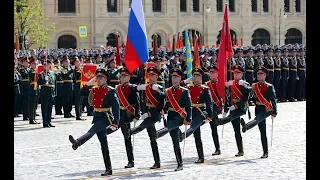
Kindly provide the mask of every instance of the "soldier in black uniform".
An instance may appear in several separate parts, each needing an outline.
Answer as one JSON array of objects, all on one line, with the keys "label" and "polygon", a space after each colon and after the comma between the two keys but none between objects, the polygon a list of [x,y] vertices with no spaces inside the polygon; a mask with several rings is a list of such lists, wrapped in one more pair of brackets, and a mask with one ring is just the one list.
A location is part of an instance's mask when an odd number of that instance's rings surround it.
[{"label": "soldier in black uniform", "polygon": [[56,96],[54,97],[55,111],[55,115],[63,115],[62,110],[62,104],[63,84],[63,80],[61,72],[60,62],[59,57],[53,60],[55,61],[53,62],[55,67],[54,66],[53,70],[56,76],[56,88],[55,86]]},{"label": "soldier in black uniform", "polygon": [[191,97],[192,103],[192,122],[189,129],[186,130],[181,138],[180,141],[181,142],[192,134],[194,134],[194,137],[198,155],[198,160],[194,162],[196,163],[204,163],[204,158],[203,147],[201,138],[201,134],[200,127],[204,120],[212,121],[211,120],[213,119],[211,119],[213,115],[212,106],[212,99],[209,88],[206,86],[202,85],[202,77],[205,73],[200,69],[195,67],[192,71],[193,78],[192,76],[193,85],[188,86],[187,88],[189,89]]},{"label": "soldier in black uniform", "polygon": [[253,54],[253,50],[251,47],[244,52],[247,56],[245,59],[245,66],[246,64],[245,71],[245,79],[250,85],[253,84],[254,78],[255,80],[254,71],[254,64],[255,66],[254,61]]},{"label": "soldier in black uniform", "polygon": [[280,90],[279,86],[280,88],[281,71],[281,50],[280,48],[276,48],[275,50],[274,65],[274,74],[273,83],[276,94],[276,98],[279,102],[280,98]]},{"label": "soldier in black uniform", "polygon": [[[246,69],[246,64],[245,60],[243,56],[243,48],[241,47],[242,48],[237,48],[235,52],[237,56],[235,59],[236,65],[241,66],[245,71]],[[243,76],[242,79],[245,80],[245,76]]]},{"label": "soldier in black uniform", "polygon": [[42,64],[44,65],[44,71],[39,74],[38,83],[41,87],[40,94],[41,110],[43,122],[43,126],[44,128],[51,127],[55,127],[55,126],[51,124],[51,118],[53,103],[55,92],[54,93],[55,87],[55,77],[54,72],[49,70],[51,65],[51,63],[49,60],[45,60]]},{"label": "soldier in black uniform", "polygon": [[256,68],[261,66],[265,66],[265,64],[263,54],[263,49],[259,48],[257,48],[256,51],[256,56],[254,60],[255,60],[254,65],[255,70]]},{"label": "soldier in black uniform", "polygon": [[156,56],[153,60],[154,64],[155,62],[155,67],[159,70],[160,74],[157,80],[157,84],[161,85],[164,89],[165,87],[164,74],[165,74],[164,70],[161,65],[163,61],[161,57],[160,56]]},{"label": "soldier in black uniform", "polygon": [[166,102],[165,111],[168,111],[168,119],[167,126],[157,131],[157,138],[159,138],[170,132],[177,163],[178,165],[175,171],[183,170],[183,166],[180,146],[179,141],[179,127],[184,124],[185,125],[190,125],[192,118],[192,110],[191,97],[188,89],[181,87],[180,84],[183,76],[183,72],[179,69],[176,68],[172,70],[172,80],[173,86],[166,89]]},{"label": "soldier in black uniform", "polygon": [[114,87],[119,84],[120,80],[119,81],[120,75],[119,71],[122,66],[121,66],[117,68],[116,66],[116,62],[115,60],[111,60],[109,61],[108,62],[108,70],[107,70],[109,75],[108,84],[112,87]]},{"label": "soldier in black uniform", "polygon": [[14,117],[19,117],[18,114],[18,104],[19,102],[18,103],[20,92],[20,82],[21,76],[16,67],[16,65],[14,62]]},{"label": "soldier in black uniform", "polygon": [[75,67],[73,74],[74,82],[74,95],[73,93],[75,100],[75,104],[76,120],[85,120],[85,119],[81,117],[82,113],[82,98],[83,100],[82,95],[81,97],[79,93],[80,91],[82,68],[81,69],[80,59],[79,61],[78,57],[75,57],[74,65]]},{"label": "soldier in black uniform", "polygon": [[274,73],[274,65],[273,54],[273,50],[272,48],[268,48],[265,52],[267,54],[264,59],[264,66],[269,72],[266,80],[267,82],[272,84],[273,83]]},{"label": "soldier in black uniform", "polygon": [[66,55],[62,61],[62,65],[61,74],[63,79],[63,83],[62,100],[64,114],[64,118],[69,118],[74,117],[71,113],[72,109],[73,99],[73,92],[74,88],[73,83],[73,74],[75,67],[76,66],[71,66],[71,69],[69,66],[70,63],[68,58]]},{"label": "soldier in black uniform", "polygon": [[[225,83],[226,87],[228,87],[230,91],[230,103],[228,100],[225,105],[229,105],[229,107],[224,109],[226,110],[225,111],[222,119],[218,118],[220,119],[215,120],[215,124],[219,125],[223,125],[231,121],[235,133],[235,137],[238,149],[238,153],[234,156],[238,157],[244,155],[243,148],[242,138],[240,130],[240,117],[246,114],[246,112],[248,109],[248,101],[249,95],[252,89],[249,83],[246,82],[242,80],[241,81],[244,71],[241,66],[235,66],[234,69],[234,80],[231,80]],[[230,114],[226,117],[225,118],[227,111],[230,111]]]},{"label": "soldier in black uniform", "polygon": [[29,97],[28,104],[29,124],[38,124],[35,120],[36,112],[36,108],[38,104],[37,102],[39,93],[39,89],[37,83],[37,78],[36,66],[37,66],[34,58],[32,56],[29,60],[30,67],[29,74],[29,84],[30,82]]},{"label": "soldier in black uniform", "polygon": [[136,87],[138,91],[144,90],[146,95],[146,100],[147,112],[143,114],[142,114],[141,118],[143,121],[140,125],[130,130],[131,134],[132,135],[136,134],[140,132],[146,128],[149,136],[150,140],[151,147],[154,159],[155,162],[153,166],[150,167],[150,169],[155,169],[160,168],[160,159],[157,142],[156,139],[156,131],[155,126],[154,124],[159,121],[160,121],[161,117],[161,112],[163,109],[165,96],[163,87],[159,85],[156,83],[159,76],[160,76],[160,72],[157,68],[153,67],[148,67],[147,71],[149,78],[149,84],[145,84],[139,85]]},{"label": "soldier in black uniform", "polygon": [[22,102],[23,120],[29,120],[28,109],[28,105],[29,91],[30,87],[29,80],[29,70],[28,65],[29,67],[29,61],[28,57],[24,57],[22,60],[22,64],[23,66],[20,70],[20,72],[19,72],[22,78],[21,80],[21,84],[20,88],[21,94]]},{"label": "soldier in black uniform", "polygon": [[296,92],[297,90],[297,100],[299,101],[303,101],[305,98],[304,91],[305,93],[306,81],[305,82],[306,74],[306,64],[304,56],[304,50],[305,49],[301,48],[299,50],[300,55],[299,53],[297,64],[297,72],[298,76],[297,87]]},{"label": "soldier in black uniform", "polygon": [[255,83],[252,85],[253,91],[256,97],[255,118],[251,121],[246,124],[242,118],[241,119],[242,131],[245,132],[250,129],[257,125],[259,126],[260,133],[261,135],[261,139],[263,150],[263,154],[260,158],[267,158],[268,156],[268,145],[266,131],[266,123],[265,121],[267,117],[272,116],[271,118],[273,119],[276,117],[277,113],[276,95],[275,90],[272,84],[266,82],[265,80],[268,73],[268,70],[264,67],[258,67],[256,71],[257,71],[257,77],[258,83]]},{"label": "soldier in black uniform", "polygon": [[297,63],[298,59],[296,55],[296,49],[294,48],[291,49],[292,56],[289,60],[289,78],[288,83],[287,98],[290,102],[294,102],[295,101],[294,97],[296,88],[296,82],[298,77],[297,74]]},{"label": "soldier in black uniform", "polygon": [[[73,136],[69,135],[69,139],[72,144],[72,148],[75,150],[89,140],[92,136],[96,134],[100,142],[103,157],[106,170],[101,176],[105,176],[112,175],[112,169],[108,146],[107,135],[107,129],[117,130],[120,117],[119,100],[116,91],[113,87],[107,85],[107,79],[108,73],[104,68],[100,68],[95,71],[96,77],[92,79],[85,85],[81,88],[80,92],[81,96],[88,97],[88,103],[95,107],[94,108],[92,126],[89,131],[77,139],[75,140]],[[90,87],[96,79],[98,86]]]},{"label": "soldier in black uniform", "polygon": [[281,70],[280,87],[280,94],[279,98],[280,102],[286,102],[287,98],[287,94],[289,74],[289,63],[290,57],[288,55],[288,49],[285,47],[282,48],[281,66]]}]

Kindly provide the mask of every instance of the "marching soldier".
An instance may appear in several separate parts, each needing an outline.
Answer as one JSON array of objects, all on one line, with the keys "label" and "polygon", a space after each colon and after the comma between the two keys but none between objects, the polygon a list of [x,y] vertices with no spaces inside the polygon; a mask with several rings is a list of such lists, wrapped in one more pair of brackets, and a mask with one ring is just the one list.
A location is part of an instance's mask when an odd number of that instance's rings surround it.
[{"label": "marching soldier", "polygon": [[265,66],[268,71],[269,71],[268,74],[266,81],[269,83],[273,83],[274,73],[274,61],[272,55],[273,57],[273,50],[272,48],[268,48],[265,52],[267,55],[266,57],[265,55],[264,68]]},{"label": "marching soldier", "polygon": [[273,83],[276,94],[276,98],[279,102],[280,98],[280,90],[279,86],[280,88],[281,71],[281,49],[277,48],[275,49],[274,66],[274,74]]},{"label": "marching soldier", "polygon": [[177,163],[178,165],[175,171],[179,171],[183,169],[183,165],[180,146],[179,141],[179,128],[182,124],[187,125],[191,124],[192,116],[192,110],[191,99],[190,94],[188,89],[180,86],[181,81],[183,76],[183,72],[180,69],[176,68],[172,70],[171,78],[172,80],[172,87],[166,89],[166,103],[165,110],[168,111],[167,122],[167,126],[157,131],[157,138],[159,138],[170,132],[170,134],[172,141]]},{"label": "marching soldier", "polygon": [[73,82],[73,73],[75,66],[69,67],[70,62],[67,56],[62,60],[62,67],[61,72],[63,80],[63,88],[62,101],[64,114],[64,118],[69,118],[74,117],[71,113],[72,109],[73,99],[73,89],[74,91]]},{"label": "marching soldier", "polygon": [[298,71],[297,72],[299,80],[298,79],[297,86],[297,97],[298,101],[303,101],[305,98],[305,93],[304,95],[306,84],[305,85],[306,81],[305,82],[306,75],[306,64],[304,54],[304,49],[302,48],[299,49],[300,55],[298,58],[297,67]]},{"label": "marching soldier", "polygon": [[29,92],[28,108],[29,120],[29,124],[38,124],[35,120],[36,113],[36,109],[38,104],[37,100],[38,100],[39,89],[37,83],[37,78],[36,66],[37,66],[34,58],[32,56],[29,60],[30,67],[29,76],[29,81],[30,85]]},{"label": "marching soldier", "polygon": [[289,96],[287,98],[290,102],[294,102],[295,100],[294,98],[296,86],[296,82],[298,77],[297,74],[297,62],[298,60],[296,54],[296,49],[292,48],[291,50],[292,56],[289,60],[289,75],[287,95]]},{"label": "marching soldier", "polygon": [[[205,85],[209,87],[211,96],[212,97],[213,107],[213,114],[212,119],[218,119],[218,115],[222,113],[222,103],[221,99],[218,94],[217,88],[218,74],[218,67],[214,65],[210,67],[210,78],[211,80],[206,82]],[[211,155],[219,155],[221,154],[219,140],[217,128],[217,125],[213,122],[215,121],[210,121],[210,125],[212,133],[212,136],[215,147],[215,152]]]},{"label": "marching soldier", "polygon": [[150,167],[150,169],[155,169],[160,168],[160,159],[157,142],[156,139],[156,131],[155,126],[154,124],[159,121],[160,121],[161,117],[161,111],[163,110],[165,97],[163,91],[164,91],[163,87],[162,87],[156,83],[160,75],[160,71],[157,68],[153,67],[148,67],[147,71],[149,78],[149,84],[145,84],[139,85],[136,87],[138,91],[145,90],[146,100],[147,112],[143,114],[142,114],[141,118],[143,121],[140,125],[130,130],[131,134],[132,135],[136,134],[140,132],[146,128],[149,136],[150,140],[151,147],[154,159],[155,162],[153,166]]},{"label": "marching soldier", "polygon": [[280,102],[286,102],[287,100],[287,91],[288,87],[289,71],[289,63],[290,57],[288,55],[288,49],[284,47],[282,50],[281,65],[281,70],[280,87],[280,94],[279,98]]},{"label": "marching soldier", "polygon": [[[69,135],[69,139],[72,144],[72,148],[75,150],[82,145],[87,141],[96,133],[100,143],[106,171],[100,175],[105,176],[112,175],[112,169],[108,146],[107,135],[107,129],[109,128],[113,130],[117,129],[120,116],[119,101],[116,91],[113,87],[107,85],[107,79],[108,75],[107,71],[103,68],[98,68],[95,73],[96,77],[92,79],[85,85],[81,88],[80,92],[81,96],[88,96],[88,103],[94,107],[93,120],[92,122],[93,124],[89,131],[77,139],[75,140],[73,136]],[[98,86],[94,86],[90,91],[91,86],[96,79]]]},{"label": "marching soldier", "polygon": [[21,76],[16,67],[16,63],[14,61],[14,117],[21,117],[19,116],[18,115],[18,109],[19,101],[18,103],[20,92],[20,84],[19,86],[20,82]]},{"label": "marching soldier", "polygon": [[22,64],[23,66],[20,70],[20,72],[19,72],[22,78],[21,80],[21,84],[20,88],[22,101],[21,100],[22,106],[23,116],[23,120],[29,120],[28,109],[28,101],[30,85],[29,82],[29,67],[28,69],[29,63],[29,59],[26,57],[25,56],[22,60]]},{"label": "marching soldier", "polygon": [[195,67],[192,71],[193,78],[192,76],[193,85],[188,86],[188,88],[190,92],[192,103],[192,122],[189,129],[186,130],[186,132],[182,133],[182,138],[180,139],[180,143],[181,142],[192,134],[194,134],[194,137],[198,155],[198,160],[194,162],[196,163],[204,163],[204,158],[203,147],[201,138],[201,134],[200,127],[204,120],[205,121],[212,121],[211,117],[213,116],[212,107],[212,100],[209,88],[206,86],[202,85],[202,77],[205,73],[200,69]]},{"label": "marching soldier", "polygon": [[154,64],[155,62],[155,67],[159,70],[160,74],[157,80],[157,84],[162,85],[160,86],[165,87],[165,83],[164,79],[165,71],[161,66],[162,62],[163,62],[161,57],[160,56],[156,56],[153,60]]},{"label": "marching soldier", "polygon": [[54,72],[56,76],[56,96],[54,97],[55,111],[55,115],[63,115],[62,110],[62,101],[63,87],[63,79],[61,71],[60,62],[58,58],[54,59]]},{"label": "marching soldier", "polygon": [[[118,128],[121,128],[122,133],[124,138],[127,155],[128,160],[128,164],[124,167],[126,168],[130,168],[134,167],[134,162],[133,149],[131,141],[130,128],[130,124],[133,120],[134,117],[137,121],[140,117],[139,111],[140,109],[139,96],[136,90],[135,85],[129,83],[130,78],[131,74],[127,68],[124,67],[120,69],[120,85],[116,85],[116,91],[118,95],[120,104],[120,119]],[[108,130],[107,134],[109,134],[116,131],[112,131]]]},{"label": "marching soldier", "polygon": [[[242,80],[241,81],[244,71],[241,66],[235,66],[234,69],[234,80],[230,80],[224,84],[228,87],[230,91],[230,100],[229,104],[230,106],[226,109],[222,119],[218,118],[220,119],[215,120],[216,125],[223,125],[231,121],[235,133],[235,137],[238,149],[238,153],[234,156],[238,157],[244,155],[243,148],[242,138],[240,130],[240,116],[245,115],[248,108],[248,101],[249,95],[252,89],[249,83],[246,82]],[[225,118],[227,111],[230,111],[230,114],[226,117]]]},{"label": "marching soldier", "polygon": [[265,80],[268,73],[268,70],[264,67],[258,67],[256,71],[257,71],[257,77],[258,83],[254,83],[252,86],[253,91],[256,98],[255,116],[256,116],[254,119],[246,124],[242,118],[241,119],[242,130],[244,133],[248,130],[252,128],[257,125],[259,126],[260,133],[261,137],[261,141],[263,150],[263,154],[260,158],[267,158],[268,156],[268,145],[266,131],[266,124],[265,120],[271,115],[272,120],[276,117],[277,113],[276,95],[275,90],[272,84],[266,82]]},{"label": "marching soldier", "polygon": [[43,128],[54,127],[56,127],[55,126],[51,124],[51,117],[53,104],[53,100],[55,93],[54,91],[55,87],[55,77],[54,73],[50,69],[51,64],[50,60],[46,60],[42,63],[44,66],[44,71],[39,74],[38,82],[37,82],[40,86],[41,84],[40,94],[41,110],[43,122]]},{"label": "marching soldier", "polygon": [[73,73],[74,83],[74,95],[73,93],[75,100],[75,104],[76,120],[86,120],[81,117],[82,113],[82,107],[81,109],[82,101],[82,96],[80,96],[80,89],[82,69],[80,65],[80,60],[76,56],[74,63],[75,68]]}]

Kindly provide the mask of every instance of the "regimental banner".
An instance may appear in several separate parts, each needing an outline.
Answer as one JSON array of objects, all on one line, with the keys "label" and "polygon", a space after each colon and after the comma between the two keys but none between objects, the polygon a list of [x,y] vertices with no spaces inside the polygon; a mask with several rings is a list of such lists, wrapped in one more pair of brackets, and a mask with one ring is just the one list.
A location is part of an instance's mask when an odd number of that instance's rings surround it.
[{"label": "regimental banner", "polygon": [[[94,77],[95,77],[95,71],[97,70],[98,66],[93,64],[84,64],[82,69],[81,78],[81,87],[90,80]],[[97,85],[95,81],[94,86],[96,86]]]}]

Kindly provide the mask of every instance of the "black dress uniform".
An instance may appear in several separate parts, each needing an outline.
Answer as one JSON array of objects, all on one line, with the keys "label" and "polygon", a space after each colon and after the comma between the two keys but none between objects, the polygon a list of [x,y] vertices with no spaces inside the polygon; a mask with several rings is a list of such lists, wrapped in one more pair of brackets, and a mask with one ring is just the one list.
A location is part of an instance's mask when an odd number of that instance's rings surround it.
[{"label": "black dress uniform", "polygon": [[[243,156],[244,152],[243,151],[243,147],[242,138],[240,130],[240,116],[245,115],[248,108],[248,101],[249,95],[252,89],[249,83],[248,83],[244,81],[233,81],[231,86],[229,87],[230,91],[230,102],[229,102],[231,106],[229,107],[230,111],[230,113],[227,117],[220,119],[220,118],[214,122],[218,125],[223,125],[231,121],[234,129],[236,141],[238,149],[238,153],[235,155],[236,157],[241,156]],[[244,70],[239,66],[234,67],[234,72],[237,68],[238,71],[244,72]],[[229,110],[225,109],[225,113]],[[233,110],[230,109],[232,106]]]},{"label": "black dress uniform", "polygon": [[[154,124],[159,121],[160,121],[161,117],[161,111],[163,110],[164,106],[164,100],[165,98],[164,91],[163,87],[159,87],[159,89],[157,90],[153,90],[153,86],[158,84],[149,84],[145,86],[146,101],[147,111],[148,117],[145,119],[143,121],[140,125],[130,130],[130,131],[132,135],[136,134],[140,132],[146,128],[149,136],[150,140],[151,147],[154,159],[155,162],[153,166],[149,167],[152,169],[160,168],[160,159],[157,142],[156,139],[156,131],[155,126]],[[160,72],[157,68],[153,67],[149,67],[147,70],[148,75],[149,74],[155,74],[159,76]]]},{"label": "black dress uniform", "polygon": [[130,78],[130,84],[140,84],[142,76],[141,78],[141,76],[139,70],[139,68],[136,69],[136,70],[132,72],[132,74]]},{"label": "black dress uniform", "polygon": [[[35,120],[36,113],[36,109],[38,104],[37,99],[38,101],[39,89],[39,88],[37,84],[36,71],[31,68],[29,72],[29,81],[30,85],[29,94],[28,108],[29,120],[29,124],[37,124],[37,122]],[[35,59],[30,59],[29,64],[30,62],[30,64],[35,62]]]},{"label": "black dress uniform", "polygon": [[[120,117],[119,101],[116,90],[112,87],[105,84],[101,86],[96,86],[92,87],[91,91],[89,91],[90,87],[86,85],[83,86],[80,91],[80,95],[83,96],[88,97],[88,103],[94,107],[92,126],[89,131],[77,139],[76,140],[69,134],[69,139],[72,144],[72,148],[75,150],[80,146],[90,139],[93,135],[97,134],[97,136],[100,142],[103,157],[106,170],[105,173],[101,174],[103,176],[112,175],[112,169],[108,146],[107,135],[107,129],[112,126],[116,128],[118,124]],[[107,71],[103,68],[96,69],[96,77],[103,76],[107,77],[108,75]]]},{"label": "black dress uniform", "polygon": [[[178,167],[174,171],[183,170],[182,165],[183,166],[180,146],[179,141],[179,128],[183,123],[187,124],[191,124],[192,118],[192,108],[191,97],[188,89],[180,86],[175,87],[173,86],[166,89],[166,100],[165,111],[168,112],[167,121],[167,126],[157,131],[157,139],[163,136],[169,132],[171,137]],[[183,77],[183,72],[179,69],[172,69],[172,76],[178,76]]]},{"label": "black dress uniform", "polygon": [[[110,68],[107,71],[109,75],[108,82],[108,84],[112,87],[114,87],[119,84],[120,80],[118,79],[120,78],[119,69],[115,68],[114,69]],[[108,62],[108,64],[112,62],[115,63],[115,62],[116,61],[112,60]]]},{"label": "black dress uniform", "polygon": [[[272,56],[266,55],[264,59],[264,67],[269,71],[266,80],[269,83],[273,83],[274,73],[274,61]],[[266,51],[267,53],[272,52],[273,52],[273,49],[272,48],[268,48]]]},{"label": "black dress uniform", "polygon": [[[289,60],[289,78],[288,82],[287,99],[291,102],[295,101],[294,100],[294,97],[296,88],[297,74],[297,63],[298,59],[297,56],[291,56]],[[292,49],[291,52],[296,51],[295,49]]]},{"label": "black dress uniform", "polygon": [[[280,56],[278,57],[274,57],[274,72],[273,83],[276,94],[276,99],[279,100],[280,98],[280,87],[281,71],[281,58]],[[276,49],[275,51],[280,51],[278,52],[282,51],[280,49]]]},{"label": "black dress uniform", "polygon": [[75,99],[75,108],[76,116],[76,120],[85,120],[81,118],[82,112],[82,96],[80,96],[81,80],[82,69],[79,67],[80,68],[75,68],[73,77],[74,79],[74,92],[73,96]]},{"label": "black dress uniform", "polygon": [[[252,57],[249,57],[245,58],[245,66],[246,64],[245,71],[245,80],[251,85],[253,82],[255,77],[254,76],[254,65],[255,67],[254,58]],[[253,51],[253,49],[248,49],[246,52],[246,53],[250,51]]]},{"label": "black dress uniform", "polygon": [[306,65],[305,58],[300,56],[298,57],[297,66],[297,70],[298,78],[299,78],[297,82],[297,90],[296,88],[297,94],[297,100],[300,101],[304,100],[305,98],[305,94],[304,96],[306,84]]},{"label": "black dress uniform", "polygon": [[[140,104],[139,95],[137,91],[136,90],[135,85],[127,83],[125,84],[117,85],[115,89],[118,95],[120,104],[120,119],[119,123],[118,128],[122,128],[121,129],[124,139],[127,155],[128,160],[128,164],[124,167],[126,168],[130,168],[134,167],[134,162],[133,149],[131,140],[130,129],[130,124],[133,120],[134,118],[139,120],[140,116]],[[120,70],[120,74],[130,76],[131,74],[127,68],[121,68]],[[109,129],[106,134],[110,134],[116,131],[113,131]]]},{"label": "black dress uniform", "polygon": [[[192,122],[189,129],[188,129],[184,132],[186,137],[184,137],[184,134],[180,140],[182,143],[183,139],[188,137],[192,134],[194,134],[194,137],[198,155],[198,160],[194,163],[203,163],[204,161],[203,145],[202,144],[200,127],[204,120],[208,119],[210,120],[213,115],[212,106],[212,100],[210,92],[209,87],[199,84],[197,85],[193,85],[187,86],[190,92],[192,103]],[[198,68],[194,68],[192,71],[193,76],[194,75],[198,75],[202,76],[205,74],[202,70]]]},{"label": "black dress uniform", "polygon": [[[255,118],[251,121],[246,124],[245,123],[243,119],[241,119],[242,131],[245,132],[250,129],[257,125],[259,126],[260,133],[261,137],[261,141],[263,150],[263,154],[260,158],[267,158],[268,156],[268,145],[266,131],[266,121],[265,123],[266,118],[270,116],[276,117],[277,113],[277,108],[276,95],[275,90],[272,84],[264,82],[259,82],[252,85],[253,91],[256,97]],[[259,67],[256,71],[261,71],[267,74],[268,70],[267,69],[263,67]]]},{"label": "black dress uniform", "polygon": [[[289,63],[290,57],[288,56],[282,56],[281,59],[281,71],[280,88],[280,94],[279,98],[280,102],[286,102],[287,98],[288,81],[289,77]],[[284,52],[288,50],[286,49],[281,50]]]},{"label": "black dress uniform", "polygon": [[[20,72],[19,74],[18,70],[15,69],[14,74],[14,117],[18,117],[18,107],[19,103],[18,99],[19,101],[20,91]],[[14,65],[15,67],[15,64]]]},{"label": "black dress uniform", "polygon": [[[29,82],[29,68],[24,67],[20,69],[20,72],[19,72],[22,78],[20,84],[21,98],[23,116],[23,120],[29,120],[28,109],[28,101],[30,85]],[[26,61],[29,62],[28,58],[26,56],[23,60],[22,58],[22,62]]]},{"label": "black dress uniform", "polygon": [[[53,103],[55,92],[54,93],[55,85],[55,76],[53,71],[43,71],[43,72],[39,74],[38,83],[41,86],[40,93],[41,110],[43,122],[43,127],[56,127],[51,124],[51,120]],[[49,62],[51,61],[47,60],[47,63],[51,63]],[[45,78],[47,75],[48,79],[46,80]],[[44,62],[44,67],[46,63],[46,62]]]},{"label": "black dress uniform", "polygon": [[[64,118],[67,118],[74,117],[71,113],[72,109],[73,99],[73,92],[74,88],[73,83],[73,72],[74,70],[69,67],[62,67],[61,71],[62,79],[63,77],[63,82],[62,101],[64,114]],[[63,59],[66,60],[68,59]]]},{"label": "black dress uniform", "polygon": [[63,115],[62,111],[63,103],[62,105],[63,99],[63,79],[61,71],[61,67],[60,66],[56,66],[58,67],[55,67],[54,72],[56,76],[56,95],[54,99],[55,107],[55,114],[58,115]]}]

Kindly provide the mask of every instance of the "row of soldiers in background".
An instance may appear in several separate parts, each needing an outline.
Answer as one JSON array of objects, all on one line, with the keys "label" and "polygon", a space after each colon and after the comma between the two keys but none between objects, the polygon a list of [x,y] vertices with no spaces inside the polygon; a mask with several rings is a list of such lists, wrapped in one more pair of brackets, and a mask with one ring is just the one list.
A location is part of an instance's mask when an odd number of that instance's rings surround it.
[{"label": "row of soldiers in background", "polygon": [[[37,106],[38,93],[40,86],[34,87],[34,73],[36,65],[46,61],[53,62],[54,66],[53,70],[56,76],[54,102],[56,115],[62,115],[66,118],[74,117],[70,112],[74,103],[76,110],[76,119],[81,120],[81,114],[85,106],[87,111],[87,116],[92,116],[93,109],[88,103],[86,99],[82,99],[78,94],[80,86],[80,78],[82,71],[81,66],[86,63],[93,64],[97,64],[101,67],[107,68],[109,73],[108,84],[114,87],[119,83],[120,74],[115,61],[115,52],[111,50],[83,50],[81,51],[69,49],[49,52],[45,51],[38,53],[34,50],[29,53],[15,53],[15,58],[18,65],[15,72],[18,72],[19,76],[20,91],[17,95],[14,117],[18,116],[19,111],[23,111],[23,120],[29,120],[31,124],[35,123],[34,110]],[[245,71],[243,78],[251,84],[257,80],[254,74],[254,69],[259,66],[264,66],[269,70],[267,81],[274,85],[277,95],[278,102],[282,102],[300,100],[306,100],[305,88],[306,76],[306,46],[298,45],[293,46],[289,45],[280,47],[276,46],[257,45],[248,47],[235,47],[233,56],[228,64],[227,80],[233,73],[229,66],[233,67],[237,65],[242,67]],[[167,88],[171,86],[170,69],[179,68],[186,74],[186,62],[184,49],[179,49],[174,53],[167,51],[160,51],[156,54],[152,55],[153,51],[150,50],[150,58],[149,62],[153,62],[161,73],[158,79],[157,83]],[[214,48],[210,49],[205,49],[201,48],[199,52],[200,56],[200,65],[205,74],[202,78],[204,83],[209,80],[209,66],[217,64],[219,49]],[[130,83],[135,84],[140,84],[146,82],[141,73],[141,68],[138,68],[131,76]],[[121,60],[124,65],[124,49],[121,56]],[[253,98],[249,103],[252,105]]]}]

